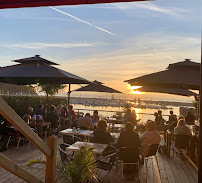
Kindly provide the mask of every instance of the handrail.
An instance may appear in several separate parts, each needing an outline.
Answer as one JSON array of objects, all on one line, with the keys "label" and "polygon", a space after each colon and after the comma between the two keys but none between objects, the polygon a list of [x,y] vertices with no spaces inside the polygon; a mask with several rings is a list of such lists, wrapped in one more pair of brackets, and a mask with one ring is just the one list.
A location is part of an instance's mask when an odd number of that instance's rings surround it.
[{"label": "handrail", "polygon": [[24,121],[9,105],[0,97],[0,112],[4,118],[5,118],[16,128],[31,142],[35,145],[36,145],[38,149],[44,153],[46,155],[50,157],[51,155],[51,150],[39,136],[27,125]]},{"label": "handrail", "polygon": [[[12,108],[0,97],[0,114],[6,119],[15,127],[17,128],[20,133],[21,133],[31,142],[42,152],[46,155],[46,169],[45,182],[48,183],[54,183],[55,181],[56,165],[57,145],[57,137],[53,136],[49,137],[47,140],[47,146],[44,142],[36,133],[32,130]],[[42,183],[43,182],[19,166],[9,159],[4,156],[4,155],[0,153],[0,166],[26,181],[31,183],[34,182],[38,183]]]}]

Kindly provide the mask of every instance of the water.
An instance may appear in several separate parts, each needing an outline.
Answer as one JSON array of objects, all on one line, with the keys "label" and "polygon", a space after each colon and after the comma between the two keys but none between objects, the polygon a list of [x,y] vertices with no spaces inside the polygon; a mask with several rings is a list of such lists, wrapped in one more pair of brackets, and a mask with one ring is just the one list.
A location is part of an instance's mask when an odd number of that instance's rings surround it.
[{"label": "water", "polygon": [[[113,107],[107,106],[109,107],[95,106],[97,107],[81,105],[75,104],[74,107],[75,112],[79,111],[78,110],[78,108],[80,112],[84,112],[84,114],[88,112],[89,113],[92,115],[93,114],[93,110],[98,110],[100,118],[101,117],[111,117],[118,112],[122,112],[123,110],[123,108],[121,107]],[[147,122],[148,119],[152,120],[156,119],[155,118],[153,114],[159,110],[157,109],[147,109],[135,108],[137,114],[137,118],[140,119],[143,124]],[[163,116],[164,119],[167,120],[168,120],[168,116],[170,111],[170,109],[161,109]],[[179,107],[174,107],[172,106],[173,109],[172,109],[177,116],[179,116]],[[171,106],[167,106],[170,107],[172,107]],[[115,112],[112,112],[113,111]],[[144,114],[141,114],[142,113]]]}]

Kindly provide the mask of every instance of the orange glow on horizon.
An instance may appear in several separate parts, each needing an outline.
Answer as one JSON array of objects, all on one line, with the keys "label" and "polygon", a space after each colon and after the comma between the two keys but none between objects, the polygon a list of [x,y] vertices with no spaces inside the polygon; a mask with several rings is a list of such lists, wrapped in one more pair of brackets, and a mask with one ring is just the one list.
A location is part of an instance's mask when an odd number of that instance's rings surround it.
[{"label": "orange glow on horizon", "polygon": [[136,90],[137,91],[133,91],[133,94],[143,94],[143,92],[140,92]]}]

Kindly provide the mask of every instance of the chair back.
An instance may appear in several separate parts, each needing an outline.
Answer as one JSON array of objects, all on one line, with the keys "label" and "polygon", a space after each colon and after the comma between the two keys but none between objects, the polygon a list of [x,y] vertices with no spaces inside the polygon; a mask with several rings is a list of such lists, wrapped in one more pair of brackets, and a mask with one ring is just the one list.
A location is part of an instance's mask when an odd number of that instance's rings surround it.
[{"label": "chair back", "polygon": [[177,134],[179,135],[175,135],[174,138],[175,146],[178,148],[182,149],[186,149],[187,148],[189,144],[190,136],[182,134]]},{"label": "chair back", "polygon": [[74,143],[74,140],[72,136],[70,135],[63,135],[63,142],[71,145]]},{"label": "chair back", "polygon": [[80,129],[83,130],[88,130],[88,128],[84,126],[80,126]]},{"label": "chair back", "polygon": [[158,149],[159,144],[151,144],[149,148],[149,149],[148,153],[146,157],[151,156],[155,156]]},{"label": "chair back", "polygon": [[122,147],[120,150],[119,155],[119,159],[123,161],[125,163],[137,163],[139,160],[139,150],[140,149],[136,148]]},{"label": "chair back", "polygon": [[59,143],[58,148],[60,153],[61,161],[64,163],[67,159],[67,155],[65,149],[67,146],[68,145],[60,144]]}]

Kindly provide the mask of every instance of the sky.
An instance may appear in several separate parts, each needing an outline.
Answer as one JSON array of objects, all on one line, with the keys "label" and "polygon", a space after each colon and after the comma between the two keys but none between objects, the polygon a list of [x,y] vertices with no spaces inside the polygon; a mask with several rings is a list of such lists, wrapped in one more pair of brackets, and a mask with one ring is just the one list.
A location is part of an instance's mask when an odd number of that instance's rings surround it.
[{"label": "sky", "polygon": [[[97,80],[102,82],[106,85],[125,93],[132,92],[124,81],[130,79],[147,74],[163,70],[171,63],[182,61],[187,58],[200,63],[200,51],[202,16],[202,4],[200,0],[191,1],[189,0],[158,0],[154,1],[142,2],[118,3],[89,5],[62,6],[29,8],[9,9],[0,10],[0,67],[14,64],[12,60],[39,55],[43,58],[61,64],[57,67],[92,81]],[[145,97],[150,95],[144,93]]]}]

